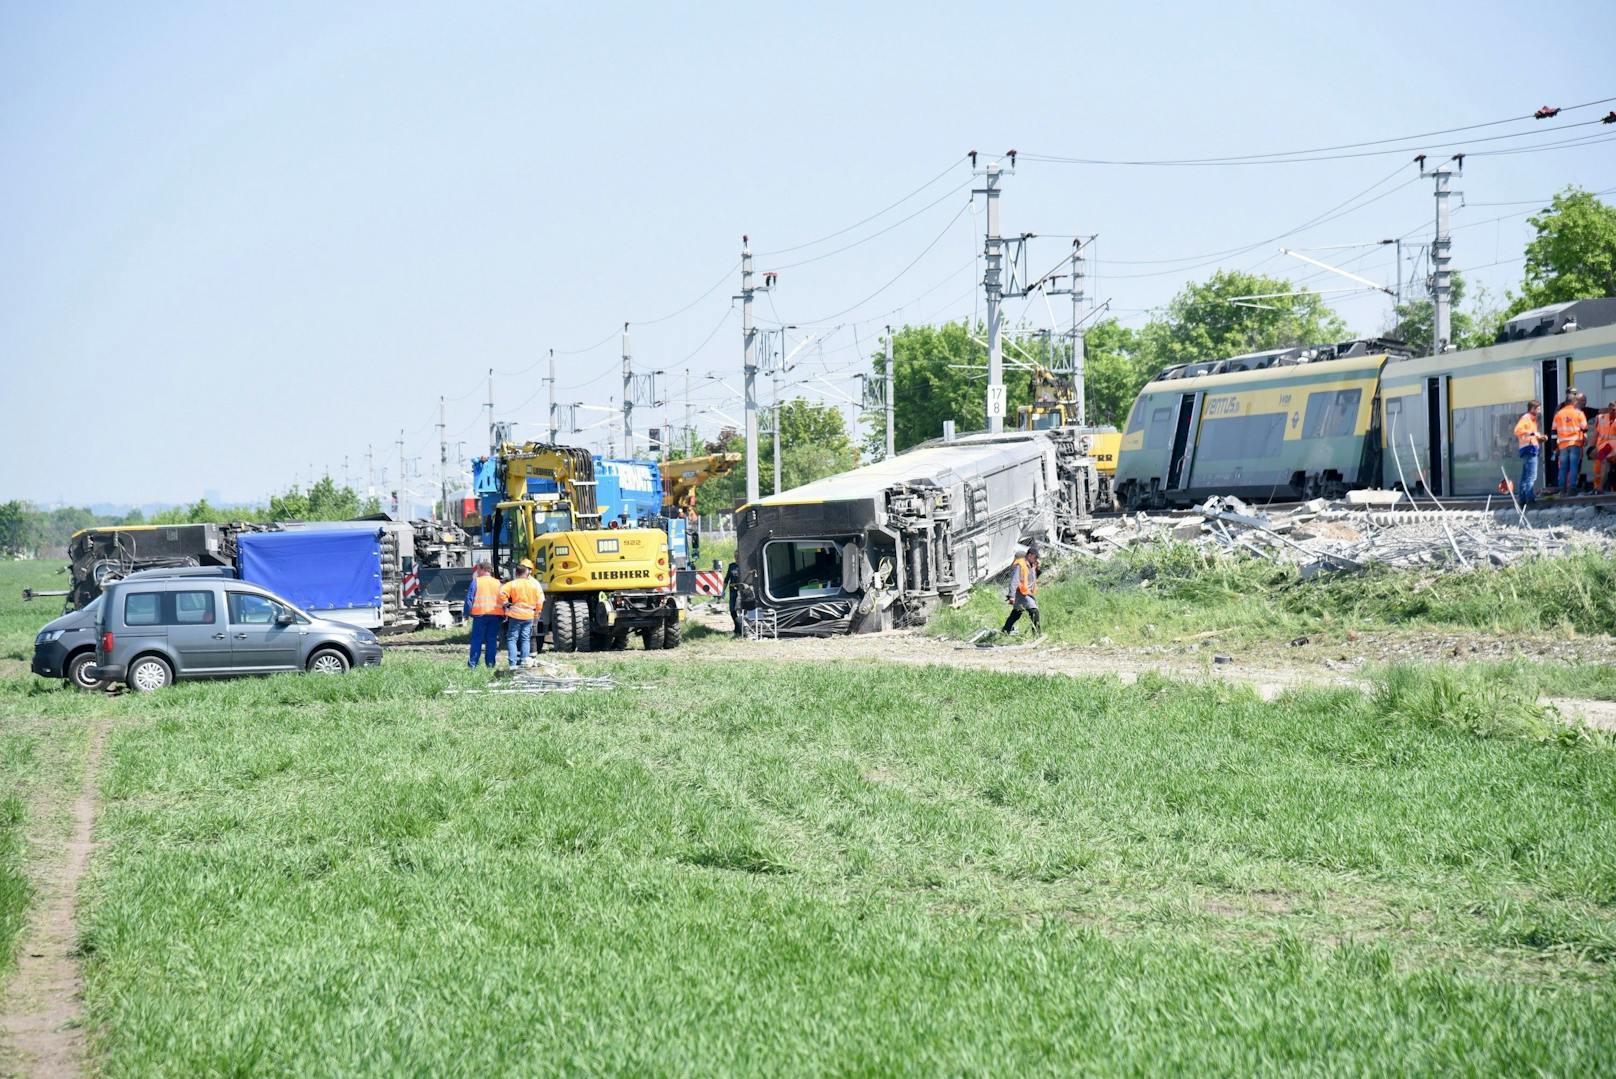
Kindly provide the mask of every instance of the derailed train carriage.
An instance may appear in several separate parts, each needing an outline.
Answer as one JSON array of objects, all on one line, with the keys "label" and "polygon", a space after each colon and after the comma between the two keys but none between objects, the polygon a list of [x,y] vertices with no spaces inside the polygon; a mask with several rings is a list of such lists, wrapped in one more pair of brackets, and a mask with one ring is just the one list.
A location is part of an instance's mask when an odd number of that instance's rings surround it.
[{"label": "derailed train carriage", "polygon": [[1020,542],[1069,538],[1090,513],[1099,489],[1099,476],[1079,434],[1060,430],[971,436],[950,442],[928,443],[892,458],[746,504],[738,513],[738,557],[747,604],[785,635],[821,635],[876,631],[919,622],[939,608],[963,601],[972,586],[1006,571]]},{"label": "derailed train carriage", "polygon": [[1616,300],[1586,300],[1529,311],[1509,322],[1494,345],[1414,359],[1394,341],[1366,340],[1319,347],[1284,349],[1167,369],[1141,390],[1124,432],[1115,481],[1119,504],[1129,510],[1193,504],[1211,495],[1230,494],[1252,500],[1336,497],[1353,488],[1397,487],[1444,496],[1493,493],[1514,456],[1513,427],[1531,397],[1544,401],[1546,418],[1557,407],[1566,388],[1578,388],[1598,407],[1616,399]]}]

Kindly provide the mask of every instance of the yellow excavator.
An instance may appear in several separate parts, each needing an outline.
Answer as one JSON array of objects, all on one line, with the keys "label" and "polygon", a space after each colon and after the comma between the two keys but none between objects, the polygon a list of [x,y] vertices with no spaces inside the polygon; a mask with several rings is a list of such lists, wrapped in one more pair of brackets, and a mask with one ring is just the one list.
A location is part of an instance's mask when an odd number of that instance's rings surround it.
[{"label": "yellow excavator", "polygon": [[550,632],[554,649],[560,652],[620,649],[638,632],[647,650],[679,647],[686,610],[686,598],[673,592],[667,535],[661,529],[603,527],[597,504],[593,456],[585,449],[529,441],[520,445],[504,442],[496,451],[497,473],[504,498],[496,504],[490,535],[494,536],[493,567],[497,574],[524,559],[531,560],[546,597],[539,627]]}]

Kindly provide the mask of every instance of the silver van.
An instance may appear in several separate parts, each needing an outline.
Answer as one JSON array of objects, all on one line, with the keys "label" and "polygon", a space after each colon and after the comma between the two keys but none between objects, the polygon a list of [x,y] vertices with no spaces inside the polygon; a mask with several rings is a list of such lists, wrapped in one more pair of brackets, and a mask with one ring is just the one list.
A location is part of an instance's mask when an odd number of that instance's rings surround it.
[{"label": "silver van", "polygon": [[115,582],[105,590],[97,616],[96,661],[89,675],[108,682],[125,682],[134,692],[152,692],[181,679],[223,677],[291,671],[342,673],[355,666],[379,666],[383,658],[380,642],[370,630],[312,616],[265,589],[233,579],[189,574],[172,576],[134,576]]}]

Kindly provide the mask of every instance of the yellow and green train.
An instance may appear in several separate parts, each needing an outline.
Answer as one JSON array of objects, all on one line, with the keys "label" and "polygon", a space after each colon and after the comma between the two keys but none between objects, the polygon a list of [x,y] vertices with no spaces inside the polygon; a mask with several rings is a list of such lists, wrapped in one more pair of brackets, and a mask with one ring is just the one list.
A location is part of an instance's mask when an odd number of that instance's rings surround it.
[{"label": "yellow and green train", "polygon": [[1577,388],[1596,409],[1616,400],[1616,298],[1564,303],[1526,313],[1508,323],[1494,346],[1413,358],[1394,341],[1366,340],[1319,347],[1283,349],[1167,369],[1146,385],[1135,402],[1122,438],[1115,479],[1116,501],[1129,510],[1192,504],[1217,493],[1264,501],[1338,496],[1352,488],[1401,488],[1443,496],[1483,495],[1496,490],[1502,477],[1518,472],[1513,427],[1533,397],[1544,402],[1544,426],[1568,388]]}]

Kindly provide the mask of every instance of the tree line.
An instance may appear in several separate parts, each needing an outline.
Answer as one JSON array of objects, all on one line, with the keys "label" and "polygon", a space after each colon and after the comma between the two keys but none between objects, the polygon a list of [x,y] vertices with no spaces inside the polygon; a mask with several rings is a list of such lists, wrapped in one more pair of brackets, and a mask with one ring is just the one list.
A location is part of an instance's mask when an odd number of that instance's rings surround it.
[{"label": "tree line", "polygon": [[63,507],[47,510],[16,499],[0,504],[0,553],[12,557],[44,554],[64,551],[74,533],[88,528],[133,525],[159,525],[209,523],[345,520],[380,512],[379,502],[375,497],[363,498],[349,486],[339,486],[327,475],[304,491],[296,483],[285,491],[271,496],[265,506],[214,506],[204,498],[194,503],[157,512],[148,517],[138,509],[122,515],[97,514],[83,507]]}]

